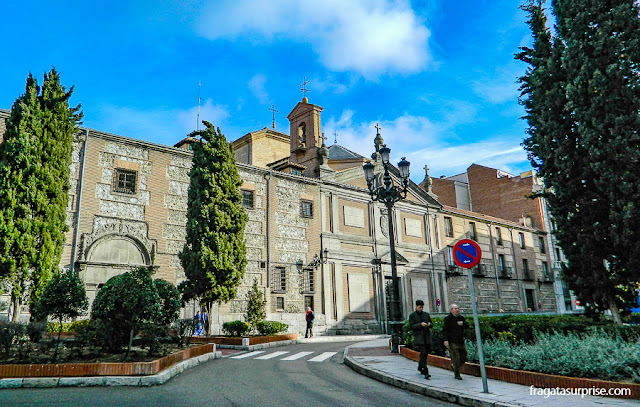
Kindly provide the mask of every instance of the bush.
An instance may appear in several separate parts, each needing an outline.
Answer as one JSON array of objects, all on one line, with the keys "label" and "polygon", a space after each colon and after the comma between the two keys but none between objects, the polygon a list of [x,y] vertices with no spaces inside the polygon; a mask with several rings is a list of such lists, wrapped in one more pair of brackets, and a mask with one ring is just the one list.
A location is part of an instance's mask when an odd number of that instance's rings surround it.
[{"label": "bush", "polygon": [[32,343],[36,343],[40,341],[46,329],[46,324],[42,322],[31,322],[26,325],[26,332],[29,338]]},{"label": "bush", "polygon": [[[616,326],[611,321],[603,319],[599,320],[594,320],[582,315],[507,315],[503,316],[479,316],[480,329],[483,340],[496,339],[507,340],[513,343],[525,342],[530,343],[534,342],[536,332],[545,333],[587,333],[596,328],[601,328],[610,333],[617,332],[624,340],[632,341],[640,335],[638,326]],[[443,344],[442,330],[444,318],[432,317],[433,326],[431,331],[432,345],[432,353],[444,357],[446,350]],[[475,331],[472,315],[464,315],[470,326],[465,332],[465,340],[476,342]],[[403,343],[414,350],[413,335],[406,320],[404,328]],[[629,321],[633,321],[633,314],[627,317]]]},{"label": "bush", "polygon": [[[586,333],[537,333],[534,337],[534,342],[530,344],[524,342],[514,343],[492,339],[483,341],[483,346],[485,361],[487,365],[558,375],[607,380],[633,380],[640,383],[640,341],[632,342],[627,342],[618,333],[610,333],[601,328],[595,328]],[[478,361],[476,345],[475,341],[467,341],[470,361]]]},{"label": "bush", "polygon": [[254,282],[252,288],[247,295],[247,310],[245,318],[250,325],[252,330],[256,330],[258,324],[266,318],[265,302],[263,298],[263,294],[259,287],[257,279],[254,279]]},{"label": "bush", "polygon": [[138,268],[131,271],[115,276],[108,280],[98,293],[94,301],[91,315],[92,323],[96,320],[102,320],[102,331],[96,333],[102,337],[98,340],[102,345],[108,347],[111,351],[116,352],[124,346],[128,344],[124,359],[128,357],[134,338],[145,324],[152,323],[163,324],[162,300],[151,277],[151,270],[144,268]]},{"label": "bush", "polygon": [[248,333],[250,329],[250,325],[246,322],[240,321],[230,321],[232,322],[227,322],[223,324],[223,331],[228,335],[237,337],[244,336]]},{"label": "bush", "polygon": [[276,321],[261,321],[257,323],[257,330],[260,335],[273,335],[285,332],[288,330],[288,325],[284,323]]},{"label": "bush", "polygon": [[21,324],[17,323],[9,322],[4,322],[0,321],[0,346],[6,356],[10,356],[11,347],[20,340],[20,339],[25,333],[25,326]]}]

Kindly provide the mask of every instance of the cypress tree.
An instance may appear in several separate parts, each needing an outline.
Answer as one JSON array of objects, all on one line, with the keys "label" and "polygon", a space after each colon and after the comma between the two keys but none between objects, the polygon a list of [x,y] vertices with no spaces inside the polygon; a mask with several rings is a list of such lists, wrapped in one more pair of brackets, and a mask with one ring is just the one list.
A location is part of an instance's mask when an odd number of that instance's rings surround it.
[{"label": "cypress tree", "polygon": [[246,264],[246,248],[244,238],[244,230],[248,218],[243,206],[239,188],[242,183],[236,167],[235,158],[230,145],[223,134],[211,124],[205,121],[206,129],[201,131],[192,133],[190,137],[200,137],[200,142],[193,143],[193,164],[190,174],[190,184],[188,192],[188,205],[185,246],[179,256],[187,279],[179,285],[185,302],[195,298],[208,306],[217,301],[225,302],[235,298],[237,287],[243,278]]},{"label": "cypress tree", "polygon": [[0,276],[9,280],[12,288],[13,319],[17,320],[27,289],[32,304],[39,298],[45,285],[59,265],[64,242],[64,235],[67,230],[66,219],[73,134],[78,130],[78,123],[82,116],[78,107],[68,107],[73,88],[67,91],[60,83],[60,76],[53,68],[44,78],[41,90],[31,73],[28,78],[25,94],[18,98],[12,107],[5,135],[5,140],[0,147]]},{"label": "cypress tree", "polygon": [[604,1],[600,0],[554,0],[553,10],[557,20],[556,35],[553,39],[546,26],[542,1],[531,1],[523,7],[529,14],[534,40],[533,48],[524,48],[516,57],[531,65],[522,79],[522,102],[527,112],[528,136],[523,143],[534,166],[545,183],[550,210],[557,226],[557,238],[569,263],[563,267],[564,279],[582,302],[598,310],[610,309],[616,322],[621,323],[619,310],[635,292],[628,287],[640,280],[640,270],[633,264],[640,251],[637,244],[640,233],[640,220],[638,206],[640,191],[637,181],[640,171],[640,117],[640,80],[638,76],[640,27],[638,9],[633,0]]}]

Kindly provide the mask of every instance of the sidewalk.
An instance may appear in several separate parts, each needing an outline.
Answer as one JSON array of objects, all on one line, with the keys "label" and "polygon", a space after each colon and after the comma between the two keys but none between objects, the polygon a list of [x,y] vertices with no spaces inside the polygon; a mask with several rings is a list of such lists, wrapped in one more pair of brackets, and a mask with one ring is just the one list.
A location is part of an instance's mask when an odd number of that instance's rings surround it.
[{"label": "sidewalk", "polygon": [[345,348],[344,362],[357,372],[388,384],[438,399],[463,405],[500,407],[513,406],[538,406],[550,407],[573,406],[597,407],[612,406],[640,406],[640,401],[609,397],[587,396],[568,396],[554,395],[547,397],[530,394],[530,387],[517,384],[488,379],[488,393],[483,393],[482,378],[473,376],[463,375],[463,380],[454,380],[452,371],[430,366],[429,371],[432,377],[428,380],[417,372],[417,363],[397,354],[391,354],[389,350],[389,338],[357,343]]}]

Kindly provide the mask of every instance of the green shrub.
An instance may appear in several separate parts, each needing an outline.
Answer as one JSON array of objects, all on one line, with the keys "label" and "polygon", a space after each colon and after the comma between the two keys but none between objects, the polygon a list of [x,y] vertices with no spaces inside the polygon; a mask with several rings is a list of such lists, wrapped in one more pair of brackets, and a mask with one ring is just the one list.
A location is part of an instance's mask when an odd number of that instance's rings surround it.
[{"label": "green shrub", "polygon": [[256,325],[259,335],[273,335],[285,332],[288,330],[288,325],[284,323],[276,321],[259,321]]},{"label": "green shrub", "polygon": [[46,324],[42,322],[31,322],[26,325],[26,332],[29,338],[32,343],[36,343],[40,341],[46,329]]},{"label": "green shrub", "polygon": [[[496,339],[507,340],[514,344],[523,341],[527,343],[533,343],[536,332],[547,333],[577,333],[582,334],[587,333],[596,328],[601,328],[608,332],[617,333],[626,341],[632,341],[640,335],[638,326],[616,326],[611,321],[604,319],[594,320],[582,315],[506,315],[502,316],[479,316],[480,329],[483,340]],[[432,317],[433,326],[431,331],[432,345],[432,353],[437,355],[444,356],[446,350],[443,344],[442,328],[444,318]],[[414,350],[413,336],[407,321],[403,327],[403,343]],[[475,342],[475,330],[472,315],[464,315],[470,326],[465,332],[465,340]],[[636,318],[632,315],[626,317],[628,321],[632,321]]]},{"label": "green shrub", "polygon": [[[537,333],[534,337],[534,342],[529,344],[524,342],[514,343],[492,339],[483,341],[484,358],[487,365],[559,375],[607,380],[632,380],[640,382],[640,346],[640,341],[631,342],[625,341],[619,333],[610,333],[601,328],[593,328],[587,333]],[[470,361],[478,361],[475,341],[467,341]]]},{"label": "green shrub", "polygon": [[9,356],[12,346],[19,341],[21,337],[25,334],[25,326],[19,323],[7,322],[0,321],[0,346],[6,356]]},{"label": "green shrub", "polygon": [[244,336],[248,333],[250,329],[250,325],[248,323],[241,321],[233,321],[224,323],[222,328],[225,333],[230,336],[236,336],[234,337]]},{"label": "green shrub", "polygon": [[246,321],[250,324],[252,330],[256,330],[258,323],[265,320],[266,317],[265,302],[263,298],[263,293],[259,287],[257,279],[254,279],[254,282],[252,288],[247,295],[247,311],[245,317]]},{"label": "green shrub", "polygon": [[[86,319],[84,320],[80,320],[68,323],[62,323],[62,332],[77,332],[79,328],[83,327],[88,325],[90,320]],[[51,333],[57,333],[60,329],[60,322],[48,322],[46,325],[46,332]]]}]

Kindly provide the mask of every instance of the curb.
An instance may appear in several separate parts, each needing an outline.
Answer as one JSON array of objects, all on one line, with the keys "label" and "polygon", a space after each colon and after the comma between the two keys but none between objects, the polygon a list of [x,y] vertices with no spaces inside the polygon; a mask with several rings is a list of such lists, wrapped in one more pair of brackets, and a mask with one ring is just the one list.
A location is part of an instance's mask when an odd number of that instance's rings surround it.
[{"label": "curb", "polygon": [[285,346],[295,344],[327,342],[365,341],[379,339],[389,338],[389,335],[346,335],[344,336],[332,335],[330,336],[324,336],[309,338],[302,338],[293,340],[277,341],[262,344],[250,345],[217,345],[218,348],[223,349],[231,349],[251,351],[274,347]]},{"label": "curb", "polygon": [[400,378],[370,367],[366,367],[348,356],[349,346],[344,350],[344,363],[357,373],[396,387],[436,399],[465,406],[482,407],[521,407],[520,405],[507,403],[483,398],[481,397],[465,395],[451,390],[447,390]]},{"label": "curb", "polygon": [[163,384],[178,374],[188,369],[208,361],[221,358],[222,356],[220,351],[215,351],[197,357],[182,361],[168,368],[157,374],[145,376],[102,376],[84,377],[20,378],[14,378],[0,379],[0,389],[23,388],[40,388],[63,387],[120,386],[138,386],[145,387],[159,385]]}]

